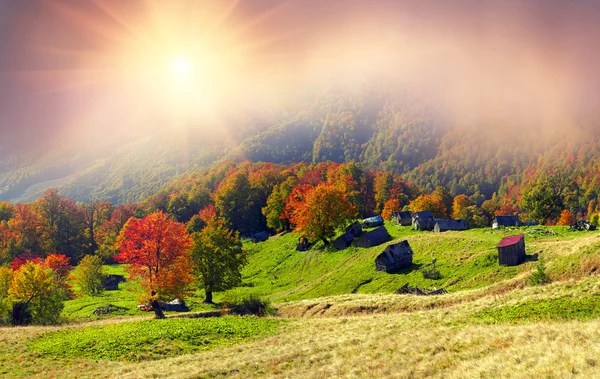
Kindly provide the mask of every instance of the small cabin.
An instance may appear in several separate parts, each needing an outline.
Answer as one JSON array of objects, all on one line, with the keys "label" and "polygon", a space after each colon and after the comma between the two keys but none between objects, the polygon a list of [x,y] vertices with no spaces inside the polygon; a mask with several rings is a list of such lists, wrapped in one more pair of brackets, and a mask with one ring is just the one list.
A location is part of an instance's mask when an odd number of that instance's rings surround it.
[{"label": "small cabin", "polygon": [[345,249],[351,245],[354,239],[354,235],[349,231],[347,231],[339,237],[334,241],[334,247],[339,250],[341,250]]},{"label": "small cabin", "polygon": [[499,263],[501,265],[515,266],[518,265],[524,261],[526,256],[525,251],[525,234],[520,234],[522,235],[511,236],[503,238],[497,246]]},{"label": "small cabin", "polygon": [[251,240],[255,243],[262,242],[266,241],[269,237],[269,233],[266,231],[262,231],[251,236]]},{"label": "small cabin", "polygon": [[461,219],[457,220],[447,219],[437,219],[433,230],[434,232],[457,231],[461,231],[468,230],[468,227],[465,221]]},{"label": "small cabin", "polygon": [[365,233],[356,241],[356,246],[366,248],[376,246],[389,241],[390,236],[387,230],[384,226],[381,226],[376,229]]},{"label": "small cabin", "polygon": [[410,267],[412,264],[413,252],[407,240],[404,240],[399,243],[388,245],[381,254],[379,254],[375,260],[376,271],[384,271],[390,273],[394,272],[400,269]]},{"label": "small cabin", "polygon": [[407,211],[403,212],[394,212],[392,216],[392,221],[394,221],[397,225],[402,226],[411,226],[412,224],[412,213]]},{"label": "small cabin", "polygon": [[104,289],[110,291],[118,290],[118,287],[119,283],[124,282],[126,281],[124,275],[109,274],[104,277],[103,282]]},{"label": "small cabin", "polygon": [[370,228],[384,225],[384,221],[382,217],[379,215],[372,217],[362,220],[362,224],[364,228]]},{"label": "small cabin", "polygon": [[350,232],[354,237],[357,237],[361,235],[362,233],[362,227],[360,222],[356,221],[346,228],[346,232]]},{"label": "small cabin", "polygon": [[520,226],[520,221],[518,215],[513,215],[515,216],[496,216],[492,224],[492,229],[496,229],[500,227],[511,227]]},{"label": "small cabin", "polygon": [[413,213],[412,218],[412,225],[414,230],[426,230],[430,231],[434,229],[435,224],[435,220],[431,211],[425,211]]}]

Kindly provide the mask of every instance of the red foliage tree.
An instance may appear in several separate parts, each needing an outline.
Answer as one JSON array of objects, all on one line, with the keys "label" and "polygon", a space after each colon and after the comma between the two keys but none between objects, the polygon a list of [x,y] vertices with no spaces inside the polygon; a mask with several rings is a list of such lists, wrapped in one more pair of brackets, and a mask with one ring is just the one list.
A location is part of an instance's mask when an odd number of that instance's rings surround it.
[{"label": "red foliage tree", "polygon": [[64,290],[65,294],[68,298],[73,298],[74,294],[70,285],[68,282],[68,277],[71,269],[70,260],[66,255],[62,254],[49,254],[44,261],[44,265],[52,270],[55,276],[56,281],[58,286]]},{"label": "red foliage tree", "polygon": [[163,212],[157,212],[148,215],[142,219],[132,218],[125,225],[118,238],[120,252],[114,257],[118,262],[130,265],[127,269],[131,276],[139,280],[145,292],[141,295],[147,300],[169,300],[173,298],[183,299],[189,293],[192,276],[190,258],[188,250],[191,246],[191,238],[182,224],[171,219]]},{"label": "red foliage tree", "polygon": [[568,210],[563,210],[557,223],[557,225],[566,226],[568,226],[574,223],[575,223],[575,218],[573,214]]},{"label": "red foliage tree", "polygon": [[31,263],[39,264],[43,263],[43,262],[42,258],[30,252],[26,252],[26,253],[21,254],[13,259],[10,263],[10,266],[11,270],[15,271],[19,270],[21,266],[28,262],[33,262]]}]

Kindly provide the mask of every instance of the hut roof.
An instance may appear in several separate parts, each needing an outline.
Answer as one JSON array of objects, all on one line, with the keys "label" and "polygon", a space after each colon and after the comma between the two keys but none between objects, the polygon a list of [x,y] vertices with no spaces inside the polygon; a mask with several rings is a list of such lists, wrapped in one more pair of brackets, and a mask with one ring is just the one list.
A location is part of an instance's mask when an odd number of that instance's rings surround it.
[{"label": "hut roof", "polygon": [[363,220],[362,222],[370,225],[379,224],[383,224],[384,222],[383,218],[379,215],[371,217],[370,217]]},{"label": "hut roof", "polygon": [[390,237],[388,231],[384,226],[381,226],[369,232],[365,233],[359,238],[357,242],[357,246],[362,247],[370,247],[378,245],[388,241]]},{"label": "hut roof", "polygon": [[519,216],[515,215],[509,215],[507,216],[496,216],[494,220],[498,225],[503,226],[516,226],[520,224]]},{"label": "hut roof", "polygon": [[410,218],[412,217],[412,213],[408,211],[403,211],[401,212],[394,212],[392,217],[394,217],[402,219]]},{"label": "hut roof", "polygon": [[354,239],[354,235],[351,231],[347,231],[339,237],[334,241],[334,246],[339,250],[345,249],[346,248],[351,244]]},{"label": "hut roof", "polygon": [[467,230],[468,228],[465,221],[461,219],[457,220],[447,219],[435,219],[436,221],[437,228],[440,230]]},{"label": "hut roof", "polygon": [[417,212],[412,214],[412,217],[415,218],[433,218],[433,215],[431,211],[427,210],[425,211]]},{"label": "hut roof", "polygon": [[526,236],[523,234],[519,235],[518,235],[506,237],[501,240],[497,246],[498,247],[504,247],[513,245],[517,243]]},{"label": "hut roof", "polygon": [[413,252],[407,240],[404,240],[399,243],[388,245],[381,254],[378,255],[375,261],[377,271],[384,271],[391,272],[398,269],[409,267],[412,263]]}]

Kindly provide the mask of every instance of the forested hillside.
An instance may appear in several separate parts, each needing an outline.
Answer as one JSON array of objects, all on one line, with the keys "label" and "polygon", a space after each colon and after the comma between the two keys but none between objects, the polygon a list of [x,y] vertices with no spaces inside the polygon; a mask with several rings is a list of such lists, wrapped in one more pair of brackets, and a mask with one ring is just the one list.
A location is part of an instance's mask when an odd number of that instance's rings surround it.
[{"label": "forested hillside", "polygon": [[595,124],[581,117],[576,125],[548,126],[538,118],[480,117],[461,120],[426,96],[410,90],[387,90],[371,85],[330,88],[301,93],[292,98],[242,111],[233,111],[228,117],[218,120],[199,120],[197,127],[171,128],[149,128],[145,133],[120,133],[89,138],[85,143],[65,139],[28,153],[0,156],[0,200],[27,201],[36,199],[48,187],[58,187],[61,193],[77,201],[97,200],[118,203],[143,200],[177,177],[184,176],[223,160],[283,163],[297,162],[317,163],[331,161],[340,163],[354,161],[368,168],[392,171],[429,192],[437,186],[447,187],[452,195],[465,194],[473,197],[479,205],[494,194],[510,197],[516,204],[520,187],[537,172],[551,166],[561,165],[579,186],[578,195],[584,195],[577,206],[581,210],[586,209],[590,200],[596,200],[598,196],[594,181],[596,169],[595,157],[600,148],[595,132]]}]

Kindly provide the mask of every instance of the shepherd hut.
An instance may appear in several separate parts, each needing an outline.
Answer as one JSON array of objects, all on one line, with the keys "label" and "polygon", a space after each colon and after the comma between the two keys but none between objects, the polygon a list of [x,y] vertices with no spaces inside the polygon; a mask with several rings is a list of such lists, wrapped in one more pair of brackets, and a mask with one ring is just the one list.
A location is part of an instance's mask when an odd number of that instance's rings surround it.
[{"label": "shepherd hut", "polygon": [[353,240],[354,240],[354,235],[349,231],[347,231],[339,237],[334,241],[334,247],[339,250],[343,250],[351,245]]},{"label": "shepherd hut", "polygon": [[391,238],[387,230],[384,226],[380,226],[380,227],[374,230],[365,233],[356,241],[356,246],[366,248],[376,246],[386,242]]},{"label": "shepherd hut", "polygon": [[511,236],[503,238],[497,246],[499,263],[501,265],[515,266],[519,264],[525,260],[525,239],[524,241],[525,234],[520,234],[522,235]]},{"label": "shepherd hut", "polygon": [[434,232],[456,231],[460,231],[467,230],[468,228],[465,221],[461,219],[457,220],[445,219],[437,219],[434,228]]},{"label": "shepherd hut", "polygon": [[412,263],[413,252],[407,240],[400,241],[401,242],[387,246],[384,250],[375,260],[376,271],[384,271],[389,273],[394,272],[400,269],[410,267]]},{"label": "shepherd hut", "polygon": [[513,216],[496,216],[494,219],[492,226],[493,229],[496,229],[502,226],[505,227],[510,227],[519,226],[520,224],[519,216],[515,215]]},{"label": "shepherd hut", "polygon": [[107,290],[118,290],[118,287],[119,283],[124,282],[126,281],[124,275],[109,274],[104,277],[103,281],[103,285],[106,291]]},{"label": "shepherd hut", "polygon": [[392,216],[392,220],[396,222],[397,225],[404,226],[411,226],[412,224],[412,213],[407,211],[403,212],[394,212]]},{"label": "shepherd hut", "polygon": [[362,222],[364,228],[370,228],[384,225],[384,221],[382,217],[379,215],[376,216],[364,219]]},{"label": "shepherd hut", "polygon": [[298,251],[306,251],[310,248],[311,244],[307,238],[305,237],[300,237],[297,244],[296,249]]},{"label": "shepherd hut", "polygon": [[346,232],[348,232],[352,233],[353,236],[356,237],[360,236],[362,233],[362,227],[360,223],[361,222],[356,221],[346,228]]},{"label": "shepherd hut", "polygon": [[427,211],[413,213],[412,218],[412,223],[413,229],[418,230],[427,230],[432,231],[435,225],[435,220],[431,211],[427,210]]}]

